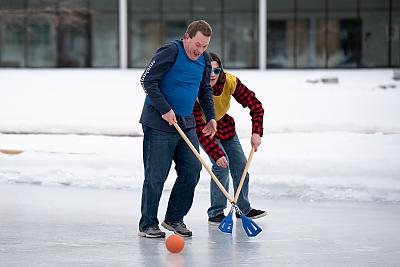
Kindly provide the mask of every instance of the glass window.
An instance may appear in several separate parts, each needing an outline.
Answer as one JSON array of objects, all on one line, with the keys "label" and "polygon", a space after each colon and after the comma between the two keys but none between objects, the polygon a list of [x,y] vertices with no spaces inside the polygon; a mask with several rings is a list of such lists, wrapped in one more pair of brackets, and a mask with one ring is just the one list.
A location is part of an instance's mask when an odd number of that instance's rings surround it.
[{"label": "glass window", "polygon": [[[356,13],[357,12],[357,8],[358,0],[329,0],[328,3],[328,9],[330,13],[337,12],[352,12]],[[377,0],[373,0],[375,1]]]},{"label": "glass window", "polygon": [[78,12],[74,12],[73,16],[61,16],[60,23],[58,26],[58,67],[90,67],[90,57],[89,30],[89,26],[88,19],[87,15]]},{"label": "glass window", "polygon": [[268,0],[267,3],[267,10],[268,14],[270,14],[282,12],[294,12],[295,3],[294,0]]},{"label": "glass window", "polygon": [[164,13],[163,17],[151,14],[141,14],[143,15],[134,14],[129,17],[129,67],[145,67],[156,51],[165,43],[178,39],[178,40],[182,39],[189,22],[189,17],[187,14],[173,13]]},{"label": "glass window", "polygon": [[392,25],[391,27],[392,35],[391,56],[391,60],[392,66],[400,67],[400,1],[393,1],[392,3],[393,7],[392,12]]},{"label": "glass window", "polygon": [[213,31],[213,34],[208,48],[207,51],[217,53],[221,58],[222,56],[222,41],[223,37],[222,26],[222,19],[220,15],[221,14],[213,13],[209,12],[209,13],[196,12],[195,11],[193,20],[197,20],[202,19],[206,20],[211,26]]},{"label": "glass window", "polygon": [[128,0],[128,8],[129,12],[160,12],[162,4],[162,0]]},{"label": "glass window", "polygon": [[[325,11],[326,7],[325,1],[317,0],[297,0],[297,9],[299,13],[306,12],[311,12],[310,14],[312,14],[312,12],[318,12],[318,13],[323,12]],[[344,0],[340,0],[338,1],[342,1]]]},{"label": "glass window", "polygon": [[59,1],[58,6],[59,4],[59,9],[60,11],[64,10],[71,11],[87,11],[89,7],[89,3],[88,0],[61,0],[63,1]]},{"label": "glass window", "polygon": [[[118,53],[118,0],[65,0],[61,1],[51,0],[27,0],[23,1],[1,1],[1,7],[2,11],[26,6],[26,10],[21,10],[20,14],[16,15],[14,10],[10,16],[5,15],[0,17],[0,66],[31,67],[117,67],[119,62]],[[12,18],[6,22],[5,17]]]},{"label": "glass window", "polygon": [[362,43],[361,45],[362,49],[361,66],[366,67],[384,67],[388,66],[388,48],[389,36],[388,32],[389,18],[389,0],[374,1],[368,0],[360,0],[360,15],[362,22]]},{"label": "glass window", "polygon": [[4,11],[11,10],[20,9],[24,9],[24,4],[25,0],[3,0],[1,1],[0,2],[0,9]]},{"label": "glass window", "polygon": [[267,66],[273,68],[295,67],[294,59],[295,37],[295,0],[268,0],[267,3],[267,43]]},{"label": "glass window", "polygon": [[161,45],[169,41],[182,38],[189,23],[194,20],[203,19],[210,23],[213,30],[213,35],[208,50],[219,54],[227,67],[257,67],[258,57],[258,0],[244,1],[214,1],[208,0],[202,1],[198,0],[188,1],[170,0],[161,2],[162,12],[158,10],[152,11],[135,9],[131,6],[135,4],[139,7],[143,0],[131,0],[129,4],[129,67],[145,67],[150,59]]},{"label": "glass window", "polygon": [[223,40],[221,44],[222,57],[225,67],[230,68],[254,68],[258,67],[258,1],[251,0],[247,1],[236,0],[230,1],[223,1],[222,6],[224,14],[223,15]]},{"label": "glass window", "polygon": [[360,0],[360,8],[365,11],[387,11],[389,7],[389,1],[393,1],[394,4],[397,0]]},{"label": "glass window", "polygon": [[194,0],[193,3],[193,10],[196,12],[208,12],[206,13],[215,12],[220,12],[221,10],[221,5],[222,1],[208,0]]},{"label": "glass window", "polygon": [[228,14],[225,16],[224,31],[223,56],[222,57],[225,67],[232,68],[256,68],[258,63],[258,17],[254,14]]},{"label": "glass window", "polygon": [[158,48],[164,43],[164,26],[161,20],[162,16],[161,7],[162,9],[162,0],[128,0],[128,55],[128,67],[145,67]]},{"label": "glass window", "polygon": [[191,1],[173,0],[163,0],[162,3],[162,7],[164,12],[175,12],[188,13],[191,9]]},{"label": "glass window", "polygon": [[108,13],[116,13],[118,10],[118,0],[90,0],[89,4],[92,11],[98,11]]},{"label": "glass window", "polygon": [[28,29],[27,33],[28,37],[28,49],[27,67],[57,67],[57,43],[56,26],[51,22],[53,21],[46,16],[42,16],[39,15],[28,18]]},{"label": "glass window", "polygon": [[325,24],[320,25],[325,21],[326,13],[326,8],[325,1],[313,0],[298,0],[297,5],[297,16],[295,28],[296,32],[295,43],[295,66],[300,68],[317,67],[325,67],[326,52],[324,48],[326,47],[325,33]]},{"label": "glass window", "polygon": [[242,1],[244,0],[225,0],[223,6],[224,4],[224,10],[227,12],[253,12],[258,10],[258,1],[250,0]]},{"label": "glass window", "polygon": [[56,11],[58,4],[59,1],[55,0],[26,0],[26,4],[28,9],[35,10],[35,13],[38,13],[46,11],[46,12],[50,11],[52,12]]},{"label": "glass window", "polygon": [[119,63],[119,41],[118,0],[90,0],[90,23],[91,45],[90,49],[91,51],[91,67],[118,67]]},{"label": "glass window", "polygon": [[209,52],[213,52],[219,55],[222,59],[224,61],[222,53],[222,41],[224,37],[224,33],[222,30],[222,15],[221,17],[222,3],[224,1],[202,0],[194,0],[194,9],[193,20],[197,20],[202,19],[206,20],[212,27],[213,33],[208,50]]},{"label": "glass window", "polygon": [[0,2],[0,67],[25,67],[25,52],[24,45],[25,41],[24,16],[24,0],[5,0]]},{"label": "glass window", "polygon": [[166,13],[163,17],[163,28],[164,26],[163,35],[163,43],[178,39],[178,40],[182,39],[189,23],[191,21],[188,14],[184,13],[183,14],[179,13]]},{"label": "glass window", "polygon": [[91,58],[91,67],[119,67],[119,49],[118,14],[114,12],[115,13],[94,13],[91,17]]},{"label": "glass window", "polygon": [[0,67],[25,67],[25,51],[24,46],[25,38],[25,34],[23,18],[10,15],[3,15],[1,19],[3,23],[0,23]]},{"label": "glass window", "polygon": [[360,64],[361,38],[361,29],[362,25],[361,21],[358,17],[357,10],[357,0],[337,0],[329,2],[328,11],[327,46],[327,67],[356,67]]},{"label": "glass window", "polygon": [[163,27],[162,23],[158,14],[133,14],[131,13],[129,17],[129,66],[132,67],[145,67],[157,49],[162,45],[163,41]]},{"label": "glass window", "polygon": [[393,0],[392,3],[392,7],[394,11],[400,11],[400,1],[397,1]]},{"label": "glass window", "polygon": [[[267,45],[267,63],[269,67],[356,67],[360,66],[371,67],[383,67],[388,65],[389,19],[388,12],[390,0],[379,1],[375,0],[330,0],[326,1],[308,0],[285,1],[273,0],[268,0]],[[392,26],[392,36],[395,37],[396,27]],[[393,46],[391,53],[397,55],[396,50]],[[375,51],[382,51],[380,54]]]}]

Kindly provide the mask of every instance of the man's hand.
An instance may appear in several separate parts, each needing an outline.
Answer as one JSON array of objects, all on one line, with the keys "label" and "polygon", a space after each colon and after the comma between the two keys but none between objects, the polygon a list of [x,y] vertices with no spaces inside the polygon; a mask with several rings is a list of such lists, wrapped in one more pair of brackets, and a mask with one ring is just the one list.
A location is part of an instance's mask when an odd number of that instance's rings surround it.
[{"label": "man's hand", "polygon": [[220,167],[227,168],[228,166],[228,162],[225,156],[224,156],[220,158],[216,161],[216,164]]},{"label": "man's hand", "polygon": [[177,122],[174,111],[172,109],[166,113],[162,115],[162,118],[170,124],[168,125],[173,125],[174,122]]},{"label": "man's hand", "polygon": [[202,131],[206,136],[210,136],[211,139],[216,133],[217,131],[217,124],[216,120],[212,119],[206,124]]},{"label": "man's hand", "polygon": [[258,147],[261,143],[261,138],[259,134],[255,133],[253,133],[251,139],[251,144],[253,148],[254,146],[255,151],[257,151]]}]

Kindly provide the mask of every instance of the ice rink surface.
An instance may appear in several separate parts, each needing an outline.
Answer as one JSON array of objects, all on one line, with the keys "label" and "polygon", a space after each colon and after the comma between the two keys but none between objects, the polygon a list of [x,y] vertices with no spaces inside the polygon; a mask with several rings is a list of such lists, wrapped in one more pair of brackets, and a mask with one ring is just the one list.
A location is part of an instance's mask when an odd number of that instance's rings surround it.
[{"label": "ice rink surface", "polygon": [[[165,247],[165,239],[150,239],[142,238],[137,235],[137,226],[140,215],[140,202],[141,192],[137,190],[111,190],[25,185],[0,184],[0,266],[192,266],[398,266],[400,259],[400,234],[398,227],[400,220],[400,204],[369,202],[329,201],[312,202],[295,199],[264,199],[258,196],[250,196],[253,207],[260,209],[266,209],[269,215],[254,221],[264,230],[256,237],[252,238],[247,237],[240,222],[235,222],[232,235],[220,232],[217,227],[208,225],[206,211],[208,207],[208,195],[204,193],[196,193],[193,206],[185,221],[189,229],[193,230],[193,238],[185,238],[185,249],[179,254],[170,254]],[[165,191],[162,198],[158,218],[162,221],[169,192]]]}]

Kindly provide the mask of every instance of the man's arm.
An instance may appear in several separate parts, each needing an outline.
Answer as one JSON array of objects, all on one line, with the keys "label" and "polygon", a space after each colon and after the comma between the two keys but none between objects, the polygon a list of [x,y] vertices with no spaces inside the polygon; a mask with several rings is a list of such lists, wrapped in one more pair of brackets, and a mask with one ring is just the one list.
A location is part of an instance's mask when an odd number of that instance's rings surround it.
[{"label": "man's arm", "polygon": [[210,84],[210,76],[212,67],[211,66],[211,60],[209,55],[206,51],[204,55],[205,56],[206,62],[206,67],[203,73],[202,81],[201,81],[199,89],[198,97],[201,108],[202,108],[206,118],[207,123],[211,120],[216,118],[214,108],[213,90]]},{"label": "man's arm", "polygon": [[169,43],[160,48],[156,53],[145,70],[140,80],[143,88],[147,96],[150,98],[153,105],[161,114],[167,114],[171,109],[171,107],[166,100],[162,94],[160,90],[159,85],[163,78],[165,74],[175,62],[178,51],[178,49],[175,44]]}]

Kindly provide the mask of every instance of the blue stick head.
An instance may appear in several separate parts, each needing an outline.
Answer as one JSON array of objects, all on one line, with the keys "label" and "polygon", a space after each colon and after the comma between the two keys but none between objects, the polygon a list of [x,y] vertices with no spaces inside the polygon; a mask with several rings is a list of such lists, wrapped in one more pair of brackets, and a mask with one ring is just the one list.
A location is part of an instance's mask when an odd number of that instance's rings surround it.
[{"label": "blue stick head", "polygon": [[228,233],[232,233],[233,223],[232,215],[233,211],[229,212],[227,216],[222,220],[218,228],[223,232]]},{"label": "blue stick head", "polygon": [[262,230],[253,220],[249,218],[242,214],[240,214],[240,215],[242,222],[243,227],[246,233],[249,237],[253,237],[258,235]]}]

